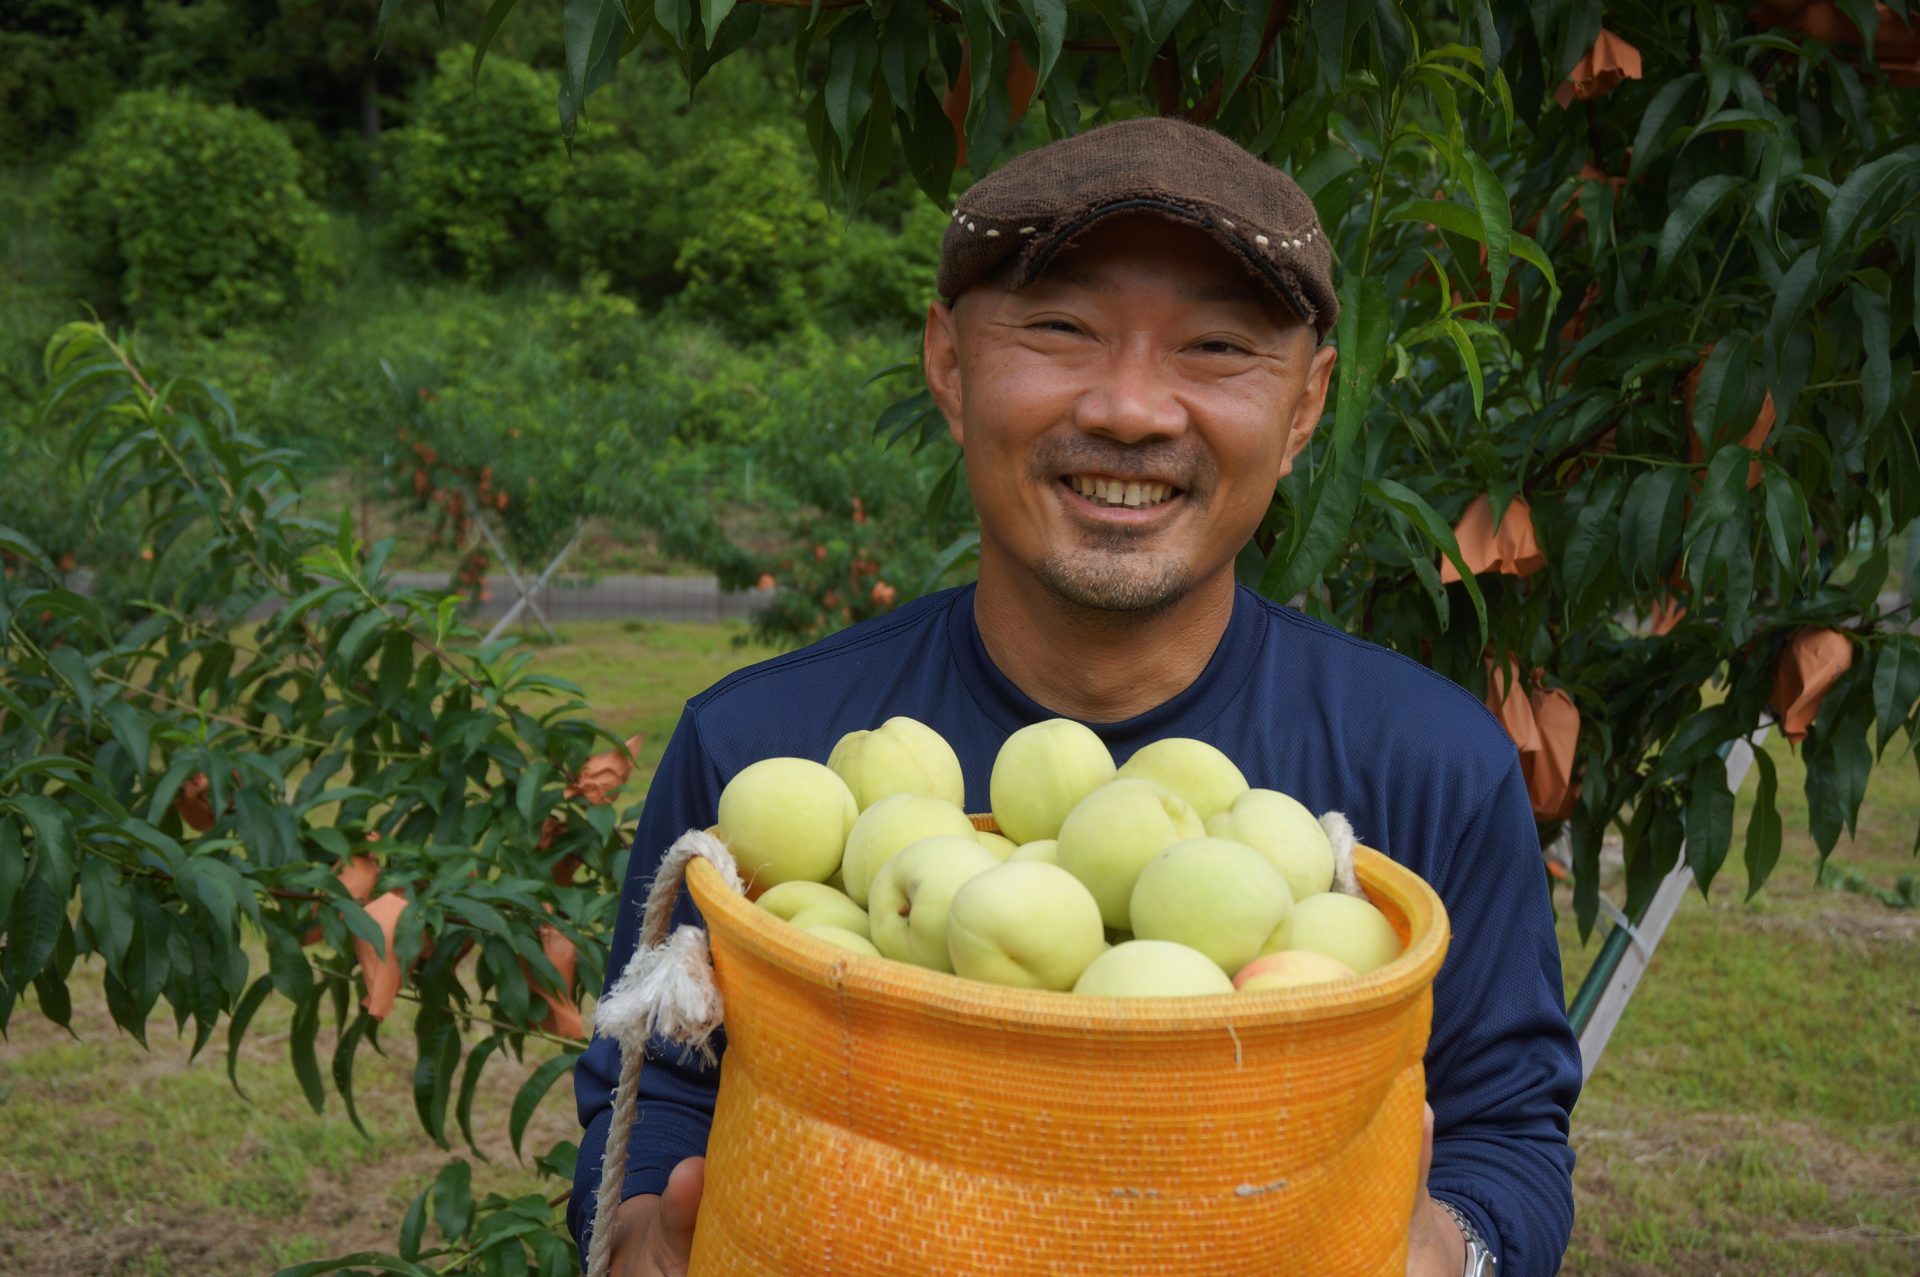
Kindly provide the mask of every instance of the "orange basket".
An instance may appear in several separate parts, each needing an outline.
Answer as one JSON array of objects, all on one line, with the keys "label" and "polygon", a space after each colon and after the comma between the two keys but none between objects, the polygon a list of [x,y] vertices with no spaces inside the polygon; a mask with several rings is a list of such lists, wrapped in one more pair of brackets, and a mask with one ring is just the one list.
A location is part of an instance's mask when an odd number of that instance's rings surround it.
[{"label": "orange basket", "polygon": [[822,1277],[1076,1274],[1332,1274],[1401,1277],[1418,1167],[1432,985],[1449,940],[1441,901],[1414,873],[1368,848],[1355,849],[1358,880],[1408,943],[1402,956],[1375,973],[1340,984],[1192,999],[1108,999],[998,987],[839,949],[793,928],[731,890],[711,863],[691,860],[685,878],[704,917],[728,1036],[692,1262],[692,1277]]}]

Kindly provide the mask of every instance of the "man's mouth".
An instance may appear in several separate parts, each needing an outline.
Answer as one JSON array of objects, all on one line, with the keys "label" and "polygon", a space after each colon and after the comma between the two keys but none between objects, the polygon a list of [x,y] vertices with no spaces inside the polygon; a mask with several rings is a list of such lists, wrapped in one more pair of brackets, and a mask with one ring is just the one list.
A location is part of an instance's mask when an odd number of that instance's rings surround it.
[{"label": "man's mouth", "polygon": [[1074,474],[1061,477],[1061,481],[1094,504],[1112,507],[1137,508],[1151,508],[1180,496],[1182,490],[1166,482],[1131,480],[1095,474]]}]

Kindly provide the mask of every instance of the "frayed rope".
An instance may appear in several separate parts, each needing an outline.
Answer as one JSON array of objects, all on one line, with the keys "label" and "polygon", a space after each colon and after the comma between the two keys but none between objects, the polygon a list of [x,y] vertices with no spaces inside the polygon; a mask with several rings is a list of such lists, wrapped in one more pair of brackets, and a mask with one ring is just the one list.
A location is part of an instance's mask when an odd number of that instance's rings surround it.
[{"label": "frayed rope", "polygon": [[713,975],[707,937],[701,929],[684,925],[667,934],[689,861],[698,856],[713,865],[733,892],[745,892],[731,853],[716,837],[699,830],[689,830],[667,851],[650,887],[636,951],[618,980],[595,1008],[595,1033],[619,1044],[621,1063],[603,1157],[588,1263],[588,1277],[606,1277],[610,1266],[612,1240],[632,1128],[636,1119],[639,1082],[649,1040],[658,1037],[697,1054],[709,1067],[717,1060],[710,1041],[723,1022],[723,1003]]},{"label": "frayed rope", "polygon": [[1332,889],[1338,893],[1365,899],[1365,894],[1358,881],[1354,868],[1354,850],[1358,841],[1350,822],[1340,811],[1329,811],[1319,816],[1319,822],[1331,843],[1334,855],[1335,871]]}]

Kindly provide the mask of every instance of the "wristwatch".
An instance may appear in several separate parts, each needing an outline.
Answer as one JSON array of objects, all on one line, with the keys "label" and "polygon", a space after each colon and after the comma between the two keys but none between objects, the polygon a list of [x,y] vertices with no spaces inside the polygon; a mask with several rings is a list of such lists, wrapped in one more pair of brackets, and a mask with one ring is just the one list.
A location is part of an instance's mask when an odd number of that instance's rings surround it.
[{"label": "wristwatch", "polygon": [[1465,1240],[1466,1251],[1463,1277],[1496,1277],[1498,1270],[1498,1262],[1476,1225],[1468,1215],[1449,1201],[1436,1198],[1438,1202],[1457,1223]]}]

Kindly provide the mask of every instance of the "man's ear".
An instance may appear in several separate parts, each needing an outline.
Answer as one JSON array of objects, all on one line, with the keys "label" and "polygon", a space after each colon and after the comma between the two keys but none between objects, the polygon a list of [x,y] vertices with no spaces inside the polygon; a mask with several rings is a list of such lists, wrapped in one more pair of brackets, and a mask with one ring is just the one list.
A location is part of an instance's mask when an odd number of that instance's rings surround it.
[{"label": "man's ear", "polygon": [[964,448],[963,400],[957,325],[952,306],[937,302],[929,304],[923,341],[923,370],[932,399],[947,421],[952,438]]},{"label": "man's ear", "polygon": [[1281,475],[1290,473],[1294,461],[1307,446],[1323,414],[1332,372],[1337,359],[1337,349],[1325,345],[1313,353],[1306,380],[1288,426]]}]

